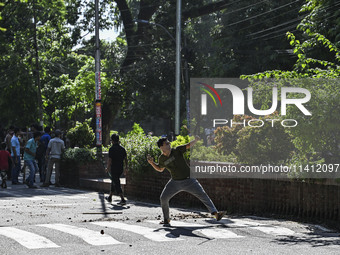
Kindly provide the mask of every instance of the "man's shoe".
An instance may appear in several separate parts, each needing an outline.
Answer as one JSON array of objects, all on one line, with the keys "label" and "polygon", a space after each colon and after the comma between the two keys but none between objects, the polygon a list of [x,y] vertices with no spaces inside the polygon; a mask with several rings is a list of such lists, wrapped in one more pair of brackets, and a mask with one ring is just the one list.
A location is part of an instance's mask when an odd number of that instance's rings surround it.
[{"label": "man's shoe", "polygon": [[112,197],[109,196],[104,198],[110,203],[112,202]]},{"label": "man's shoe", "polygon": [[170,219],[166,219],[168,220],[164,220],[159,223],[160,224],[165,226],[169,226],[170,224]]},{"label": "man's shoe", "polygon": [[122,200],[118,203],[117,204],[122,206],[125,205],[126,205],[126,201],[124,200]]},{"label": "man's shoe", "polygon": [[220,221],[226,213],[226,211],[219,211],[221,212],[217,212],[216,216],[215,216],[217,221]]},{"label": "man's shoe", "polygon": [[44,183],[40,186],[43,187],[49,187],[49,184],[45,183]]},{"label": "man's shoe", "polygon": [[38,186],[32,185],[27,186],[31,189],[35,189],[39,187],[36,187]]}]

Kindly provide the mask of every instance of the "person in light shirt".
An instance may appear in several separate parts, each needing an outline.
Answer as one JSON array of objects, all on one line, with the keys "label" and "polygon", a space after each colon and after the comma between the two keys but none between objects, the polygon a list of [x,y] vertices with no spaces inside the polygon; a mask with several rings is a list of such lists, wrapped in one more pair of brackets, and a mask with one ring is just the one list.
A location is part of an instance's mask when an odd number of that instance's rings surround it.
[{"label": "person in light shirt", "polygon": [[54,138],[49,141],[46,153],[46,158],[48,158],[47,170],[45,180],[42,186],[43,187],[48,187],[50,184],[50,180],[52,172],[53,167],[55,164],[55,185],[56,187],[60,187],[60,181],[59,183],[60,175],[60,164],[61,156],[64,150],[65,150],[65,146],[64,141],[60,138],[61,134],[60,130],[56,130],[55,134],[55,138]]}]

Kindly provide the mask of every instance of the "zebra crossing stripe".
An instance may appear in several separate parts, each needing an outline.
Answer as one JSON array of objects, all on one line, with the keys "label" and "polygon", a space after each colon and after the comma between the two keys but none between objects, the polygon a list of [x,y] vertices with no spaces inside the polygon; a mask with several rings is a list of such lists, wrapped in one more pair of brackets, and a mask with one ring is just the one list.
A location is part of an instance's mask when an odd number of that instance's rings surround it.
[{"label": "zebra crossing stripe", "polygon": [[119,229],[126,231],[132,232],[138,234],[143,235],[144,237],[153,241],[161,242],[166,241],[176,241],[183,240],[171,234],[164,232],[157,231],[154,229],[138,225],[132,225],[123,223],[115,222],[93,222],[92,224],[98,225],[104,227]]},{"label": "zebra crossing stripe", "polygon": [[110,245],[121,244],[121,243],[110,236],[105,234],[101,234],[99,231],[95,231],[84,228],[79,228],[75,226],[68,225],[62,224],[40,224],[42,225],[37,225],[39,226],[48,228],[60,231],[71,235],[76,236],[82,239],[86,242],[92,245]]},{"label": "zebra crossing stripe", "polygon": [[280,236],[278,235],[286,235],[286,236],[295,234],[295,232],[289,229],[284,227],[274,226],[269,226],[265,224],[261,223],[243,220],[237,219],[222,219],[220,222],[229,226],[234,227],[246,227],[248,228],[257,230],[267,234]]},{"label": "zebra crossing stripe", "polygon": [[24,199],[34,201],[49,200],[49,199],[39,196],[36,196],[32,197],[26,197],[22,199]]},{"label": "zebra crossing stripe", "polygon": [[229,226],[236,227],[253,227],[264,226],[266,225],[261,223],[249,221],[237,219],[222,219],[222,220],[218,222],[225,224]]},{"label": "zebra crossing stripe", "polygon": [[[212,226],[195,223],[176,221],[171,221],[170,226],[173,227],[180,227],[191,230],[194,232],[196,232],[200,233],[209,238],[219,239],[240,238],[245,237],[243,236],[237,235],[237,234],[229,230],[225,229],[220,229]],[[154,224],[158,224],[158,221],[147,221]]]},{"label": "zebra crossing stripe", "polygon": [[52,248],[56,248],[61,247],[44,237],[30,232],[11,227],[0,227],[0,235],[10,238],[19,243],[23,246],[29,249],[33,249]]},{"label": "zebra crossing stripe", "polygon": [[258,230],[267,234],[275,235],[277,236],[281,235],[286,236],[291,236],[295,234],[295,232],[287,228],[275,226],[262,226],[258,227],[251,227],[254,229]]}]

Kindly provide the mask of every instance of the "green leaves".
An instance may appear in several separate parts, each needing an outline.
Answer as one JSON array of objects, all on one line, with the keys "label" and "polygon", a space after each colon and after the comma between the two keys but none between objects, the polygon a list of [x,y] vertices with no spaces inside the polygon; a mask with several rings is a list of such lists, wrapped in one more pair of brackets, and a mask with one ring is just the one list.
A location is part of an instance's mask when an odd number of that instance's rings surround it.
[{"label": "green leaves", "polygon": [[85,148],[69,148],[65,150],[65,151],[62,155],[62,160],[71,162],[74,164],[82,163],[86,162],[95,161],[96,159],[96,155],[93,149]]},{"label": "green leaves", "polygon": [[122,146],[126,149],[130,171],[132,170],[133,176],[143,175],[145,171],[151,171],[153,170],[149,165],[147,161],[147,155],[151,156],[157,161],[159,154],[160,156],[160,151],[157,145],[158,137],[152,136],[147,136],[141,133],[136,133],[130,132],[127,136],[120,139]]},{"label": "green leaves", "polygon": [[77,122],[75,127],[70,129],[67,134],[67,136],[70,140],[71,145],[72,147],[76,146],[81,148],[86,147],[88,148],[93,145],[95,135],[93,131],[90,127],[87,122],[82,123],[78,122]]}]

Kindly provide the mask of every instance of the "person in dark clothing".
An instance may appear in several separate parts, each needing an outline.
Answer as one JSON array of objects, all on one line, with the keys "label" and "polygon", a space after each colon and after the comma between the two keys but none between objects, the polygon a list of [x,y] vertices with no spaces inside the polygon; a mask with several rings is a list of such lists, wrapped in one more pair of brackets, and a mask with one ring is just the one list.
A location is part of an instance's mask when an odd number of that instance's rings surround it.
[{"label": "person in dark clothing", "polygon": [[212,215],[214,215],[217,221],[221,220],[226,213],[225,211],[218,211],[213,203],[199,182],[194,178],[190,178],[190,168],[182,155],[195,144],[200,139],[197,137],[189,143],[172,148],[170,143],[167,138],[162,138],[158,140],[157,144],[162,153],[159,157],[158,163],[155,163],[153,158],[149,155],[147,156],[147,160],[152,167],[159,172],[163,172],[165,168],[170,172],[171,178],[164,188],[160,197],[164,220],[159,224],[170,225],[169,203],[170,199],[178,193],[184,191],[196,196],[205,205]]},{"label": "person in dark clothing", "polygon": [[3,188],[7,188],[6,179],[7,181],[7,174],[9,166],[8,162],[11,161],[12,161],[11,155],[6,149],[6,144],[4,141],[0,146],[0,175],[2,180],[1,187]]},{"label": "person in dark clothing", "polygon": [[40,182],[44,183],[46,176],[46,170],[47,166],[46,157],[45,157],[48,146],[49,141],[51,140],[51,135],[50,137],[51,131],[50,127],[46,127],[45,130],[45,132],[41,137],[39,141],[39,144],[37,149],[36,158],[38,160],[39,174],[40,178]]},{"label": "person in dark clothing", "polygon": [[117,204],[123,205],[127,204],[126,203],[121,186],[120,180],[120,176],[122,175],[124,168],[124,161],[125,163],[125,173],[127,172],[128,168],[127,154],[125,148],[120,145],[119,141],[119,137],[116,133],[111,136],[112,146],[109,150],[109,157],[106,172],[111,172],[111,190],[110,195],[106,198],[108,202],[112,203],[112,195],[114,194],[115,190],[120,197],[121,197],[121,201]]}]

